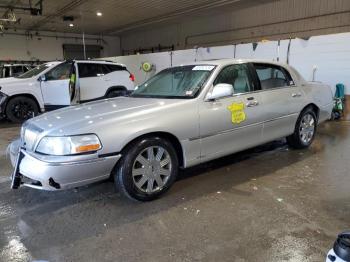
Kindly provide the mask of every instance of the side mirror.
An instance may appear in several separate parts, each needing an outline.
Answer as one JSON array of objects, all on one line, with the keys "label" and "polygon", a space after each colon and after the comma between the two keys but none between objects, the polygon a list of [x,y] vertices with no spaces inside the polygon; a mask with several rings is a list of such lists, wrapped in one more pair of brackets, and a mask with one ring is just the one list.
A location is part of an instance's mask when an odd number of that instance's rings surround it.
[{"label": "side mirror", "polygon": [[41,75],[38,80],[38,81],[42,82],[46,81],[46,76],[45,75]]},{"label": "side mirror", "polygon": [[214,86],[212,92],[207,95],[206,100],[209,101],[215,100],[220,98],[232,96],[234,93],[234,89],[232,85],[230,84],[221,83]]}]

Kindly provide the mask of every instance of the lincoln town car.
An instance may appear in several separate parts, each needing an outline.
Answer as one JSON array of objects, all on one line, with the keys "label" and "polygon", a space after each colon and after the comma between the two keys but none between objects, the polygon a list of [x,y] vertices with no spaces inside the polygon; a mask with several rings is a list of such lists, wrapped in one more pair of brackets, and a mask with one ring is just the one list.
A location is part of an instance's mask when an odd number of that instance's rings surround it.
[{"label": "lincoln town car", "polygon": [[125,196],[141,201],[153,200],[167,191],[176,180],[179,168],[186,168],[196,165],[285,137],[289,146],[298,149],[306,149],[312,144],[319,124],[330,118],[333,105],[331,88],[321,83],[308,82],[292,67],[281,63],[253,60],[240,60],[226,59],[221,60],[198,62],[169,68],[160,72],[139,86],[128,96],[108,99],[65,108],[38,116],[25,122],[22,127],[20,138],[9,145],[9,152],[14,169],[12,177],[12,188],[16,189],[24,186],[37,189],[53,191],[77,187],[113,177],[117,189]]}]

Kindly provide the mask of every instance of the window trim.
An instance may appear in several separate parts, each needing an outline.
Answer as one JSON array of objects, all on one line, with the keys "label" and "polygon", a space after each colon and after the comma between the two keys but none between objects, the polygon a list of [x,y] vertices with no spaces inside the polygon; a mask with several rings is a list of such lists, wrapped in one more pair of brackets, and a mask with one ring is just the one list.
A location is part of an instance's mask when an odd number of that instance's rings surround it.
[{"label": "window trim", "polygon": [[[243,64],[247,64],[249,68],[249,74],[251,75],[254,84],[253,91],[242,93],[233,94],[232,96],[228,96],[220,98],[219,98],[215,101],[214,102],[219,101],[223,99],[239,97],[245,95],[250,94],[254,94],[263,92],[268,91],[272,91],[284,89],[293,88],[297,87],[296,83],[292,76],[292,75],[285,67],[278,65],[266,63],[252,62],[254,63],[251,62],[247,63],[240,63]],[[261,84],[256,71],[255,68],[254,64],[262,64],[275,66],[279,67],[287,72],[293,82],[293,85],[262,90],[261,88]],[[204,102],[213,102],[213,101],[206,100],[206,98],[207,94],[211,91],[214,86],[214,82],[216,78],[220,73],[223,69],[230,65],[228,65],[222,68],[222,69],[217,75],[213,81],[211,86],[204,96]],[[231,65],[235,65],[236,64],[231,64]]]}]

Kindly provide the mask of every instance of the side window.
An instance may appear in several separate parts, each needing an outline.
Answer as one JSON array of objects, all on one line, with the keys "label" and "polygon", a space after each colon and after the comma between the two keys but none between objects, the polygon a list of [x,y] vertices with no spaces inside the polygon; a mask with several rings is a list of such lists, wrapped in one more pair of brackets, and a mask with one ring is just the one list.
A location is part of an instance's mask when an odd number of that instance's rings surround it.
[{"label": "side window", "polygon": [[231,65],[224,68],[219,74],[214,82],[214,86],[215,85],[222,83],[230,84],[233,86],[235,95],[236,94],[241,93],[251,92],[249,91],[253,90],[252,85],[250,80],[248,66],[245,64],[238,64],[234,65]]},{"label": "side window", "polygon": [[110,72],[121,71],[126,71],[126,68],[122,66],[110,64],[108,64],[104,65],[108,68]]},{"label": "side window", "polygon": [[270,89],[277,88],[287,87],[294,84],[291,77],[288,72],[284,69],[278,66],[265,64],[254,64],[257,74],[261,84],[261,88],[262,90],[266,90]]},{"label": "side window", "polygon": [[64,80],[69,79],[70,74],[71,70],[72,64],[71,62],[68,62],[60,64],[59,65],[55,67],[47,73],[45,75],[47,81],[60,80]]},{"label": "side window", "polygon": [[112,72],[108,66],[104,64],[101,64],[102,68],[102,72],[104,76],[105,75]]},{"label": "side window", "polygon": [[10,67],[4,67],[4,72],[3,77],[6,77],[4,78],[9,77],[10,77]]},{"label": "side window", "polygon": [[103,64],[84,63],[79,63],[78,66],[79,78],[83,78],[92,77],[102,76],[108,73],[110,73],[109,72],[108,68],[105,68]]},{"label": "side window", "polygon": [[22,73],[22,66],[13,66],[12,69],[12,75],[16,75]]}]

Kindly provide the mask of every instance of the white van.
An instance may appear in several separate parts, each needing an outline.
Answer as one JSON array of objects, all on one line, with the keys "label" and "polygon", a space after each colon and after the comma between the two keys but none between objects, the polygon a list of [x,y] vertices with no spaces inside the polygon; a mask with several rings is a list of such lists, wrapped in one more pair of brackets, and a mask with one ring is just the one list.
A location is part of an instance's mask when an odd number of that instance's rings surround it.
[{"label": "white van", "polygon": [[13,122],[21,122],[30,118],[39,113],[60,108],[66,106],[77,103],[82,103],[95,100],[123,95],[134,89],[134,76],[127,70],[126,66],[112,62],[107,61],[83,60],[74,60],[76,61],[52,62],[43,64],[19,76],[5,79],[0,79],[0,114],[6,117]]}]

